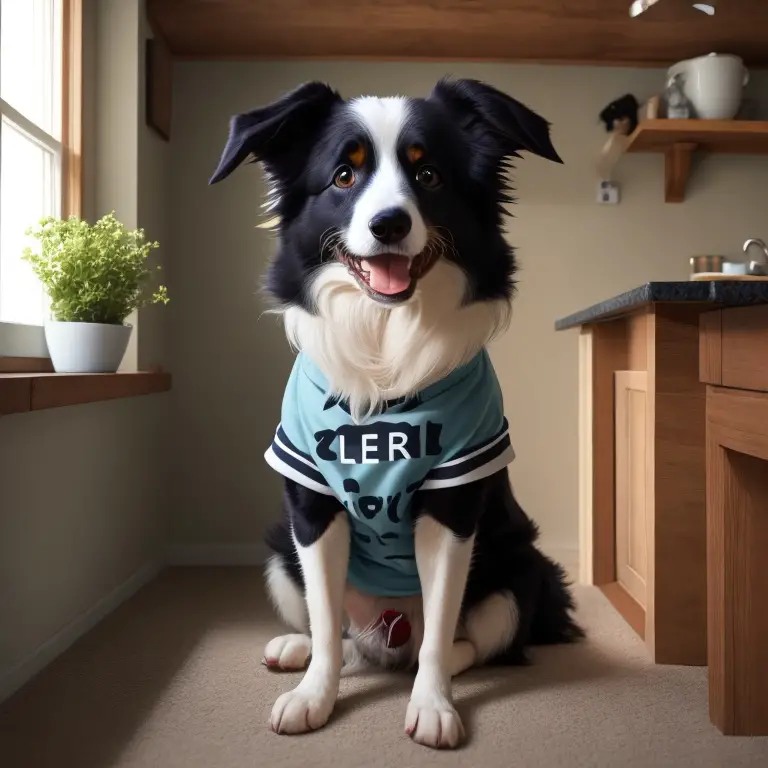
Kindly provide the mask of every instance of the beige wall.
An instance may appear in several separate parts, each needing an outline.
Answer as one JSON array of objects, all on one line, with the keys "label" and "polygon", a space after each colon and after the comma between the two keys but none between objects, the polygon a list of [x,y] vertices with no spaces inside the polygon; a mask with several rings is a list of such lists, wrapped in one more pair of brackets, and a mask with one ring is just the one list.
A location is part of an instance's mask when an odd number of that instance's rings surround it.
[{"label": "beige wall", "polygon": [[[164,560],[167,541],[167,434],[170,394],[14,415],[0,419],[0,700],[54,656],[91,623],[151,575]],[[164,240],[168,148],[143,125],[143,99],[138,88],[144,59],[138,0],[100,0],[97,14],[94,0],[88,0],[85,17],[85,216],[91,219],[114,207],[128,226],[147,226],[148,236]],[[162,321],[155,316],[143,320],[136,355],[163,363]],[[121,97],[112,101],[110,91],[116,81],[125,84]]]},{"label": "beige wall", "polygon": [[[483,78],[514,95],[553,122],[554,142],[566,163],[562,167],[532,157],[519,161],[515,179],[520,199],[508,229],[521,261],[520,289],[511,330],[491,350],[502,381],[517,457],[511,472],[517,494],[541,526],[543,538],[552,551],[572,554],[577,548],[577,395],[578,373],[576,333],[554,333],[554,319],[648,280],[686,279],[688,258],[692,253],[715,252],[736,255],[745,236],[768,236],[763,192],[768,181],[768,159],[709,157],[696,169],[685,205],[665,205],[661,156],[629,156],[621,162],[622,202],[618,207],[597,206],[594,161],[605,137],[596,115],[607,102],[631,90],[640,99],[653,93],[664,79],[661,70],[527,66],[297,62],[292,63],[185,63],[177,66],[171,168],[175,298],[171,308],[175,411],[172,539],[177,547],[204,552],[219,544],[219,556],[229,549],[258,556],[261,533],[279,509],[280,481],[261,459],[276,423],[291,356],[275,317],[259,317],[264,307],[256,291],[272,247],[270,235],[255,228],[263,189],[260,171],[248,166],[219,186],[205,186],[226,138],[228,116],[263,103],[309,78],[325,79],[350,97],[361,93],[424,95],[444,73]],[[768,81],[762,73],[753,79],[752,92],[766,94]]]}]

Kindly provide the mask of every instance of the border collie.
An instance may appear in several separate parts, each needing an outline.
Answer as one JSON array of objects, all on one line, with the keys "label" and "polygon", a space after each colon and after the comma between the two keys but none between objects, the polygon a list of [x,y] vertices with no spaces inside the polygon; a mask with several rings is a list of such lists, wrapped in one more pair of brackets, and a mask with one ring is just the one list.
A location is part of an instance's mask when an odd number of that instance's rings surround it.
[{"label": "border collie", "polygon": [[265,571],[268,591],[280,616],[298,632],[273,639],[266,647],[265,662],[269,668],[307,671],[297,687],[276,700],[269,723],[276,733],[301,733],[322,727],[332,713],[341,675],[366,664],[417,670],[404,727],[414,741],[432,747],[455,747],[465,732],[452,702],[451,677],[475,665],[523,663],[528,645],[576,641],[584,634],[571,616],[574,606],[562,568],[536,549],[537,528],[514,498],[506,467],[514,459],[500,389],[485,346],[507,326],[514,289],[515,256],[503,233],[509,164],[522,150],[559,163],[546,121],[519,102],[478,80],[441,80],[427,99],[362,97],[347,101],[325,83],[307,83],[270,105],[233,117],[227,142],[211,184],[224,179],[248,158],[263,164],[270,187],[268,202],[280,245],[267,273],[266,287],[284,318],[288,339],[299,351],[284,396],[281,420],[265,458],[284,480],[284,519],[267,536],[273,553]]}]

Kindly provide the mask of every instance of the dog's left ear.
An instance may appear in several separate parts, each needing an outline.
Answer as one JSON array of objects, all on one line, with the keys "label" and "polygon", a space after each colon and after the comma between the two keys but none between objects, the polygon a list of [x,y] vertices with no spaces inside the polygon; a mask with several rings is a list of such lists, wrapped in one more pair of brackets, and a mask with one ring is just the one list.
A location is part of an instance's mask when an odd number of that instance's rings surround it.
[{"label": "dog's left ear", "polygon": [[301,149],[328,118],[335,106],[342,102],[341,95],[322,82],[308,82],[288,93],[272,104],[233,117],[230,122],[229,136],[217,168],[208,183],[213,184],[229,176],[249,155],[273,170],[287,157]]},{"label": "dog's left ear", "polygon": [[492,144],[500,156],[516,156],[519,151],[525,150],[555,162],[562,163],[550,139],[548,122],[521,103],[504,93],[477,80],[465,79],[454,80],[444,79],[438,83],[429,97],[430,101],[439,101],[451,112],[468,135],[480,145]]}]

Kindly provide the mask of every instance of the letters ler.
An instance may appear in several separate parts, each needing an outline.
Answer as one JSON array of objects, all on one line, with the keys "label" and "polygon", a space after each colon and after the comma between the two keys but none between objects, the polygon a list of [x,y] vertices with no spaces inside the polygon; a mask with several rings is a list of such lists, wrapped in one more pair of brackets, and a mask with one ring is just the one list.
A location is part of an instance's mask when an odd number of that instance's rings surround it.
[{"label": "letters ler", "polygon": [[442,426],[429,421],[423,425],[413,425],[407,422],[392,423],[382,421],[364,425],[344,425],[335,430],[323,430],[315,433],[318,458],[325,461],[339,461],[343,464],[375,464],[381,462],[416,459],[425,456],[435,456],[441,453],[440,437]]}]

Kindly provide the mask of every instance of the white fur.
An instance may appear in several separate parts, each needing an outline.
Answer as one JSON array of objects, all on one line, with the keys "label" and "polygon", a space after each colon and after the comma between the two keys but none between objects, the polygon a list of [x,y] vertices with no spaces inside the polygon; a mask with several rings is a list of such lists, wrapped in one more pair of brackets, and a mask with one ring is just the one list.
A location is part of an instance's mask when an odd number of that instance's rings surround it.
[{"label": "white fur", "polygon": [[343,236],[346,248],[358,257],[366,257],[393,250],[392,245],[383,246],[370,234],[369,223],[375,215],[386,209],[397,207],[405,210],[411,217],[412,227],[405,239],[396,246],[398,252],[412,257],[422,252],[426,246],[428,237],[427,228],[413,198],[411,187],[404,176],[397,154],[399,137],[408,118],[408,100],[401,97],[380,98],[364,97],[352,101],[349,107],[371,139],[375,154],[375,172],[362,194],[356,202],[350,224]]},{"label": "white fur", "polygon": [[264,652],[265,661],[269,667],[276,666],[280,669],[286,671],[303,670],[307,665],[311,652],[311,639],[306,634],[289,634],[273,638],[267,645]]},{"label": "white fur", "polygon": [[307,632],[309,627],[305,600],[302,593],[284,570],[279,556],[274,555],[268,559],[265,569],[265,577],[268,595],[281,618],[291,627],[302,632]]},{"label": "white fur", "polygon": [[474,536],[464,540],[459,539],[448,529],[429,516],[422,516],[417,522],[415,529],[415,548],[417,565],[422,587],[424,612],[424,635],[419,655],[419,667],[406,714],[405,729],[417,743],[437,748],[457,746],[464,735],[463,725],[452,703],[451,680],[454,664],[453,650],[459,615],[473,550]]},{"label": "white fur", "polygon": [[318,272],[310,290],[317,314],[311,314],[298,307],[290,307],[284,312],[287,337],[296,348],[304,350],[328,378],[331,391],[349,399],[352,414],[358,420],[377,410],[384,401],[414,394],[469,361],[498,333],[506,328],[511,308],[506,300],[464,304],[467,287],[464,271],[441,257],[436,264],[420,281],[413,298],[407,303],[390,308],[377,303],[366,295],[341,264],[329,264]]},{"label": "white fur", "polygon": [[305,676],[295,689],[280,696],[273,707],[270,723],[272,730],[278,733],[301,733],[321,727],[327,722],[337,697],[343,657],[342,650],[342,607],[349,555],[349,524],[346,514],[338,514],[320,538],[310,546],[304,547],[295,541],[302,569],[311,630],[311,660]]},{"label": "white fur", "polygon": [[476,653],[476,662],[480,664],[500,651],[508,647],[513,641],[519,625],[519,610],[514,595],[510,592],[506,591],[492,594],[472,609],[467,616],[464,625],[465,634],[474,646]]}]

